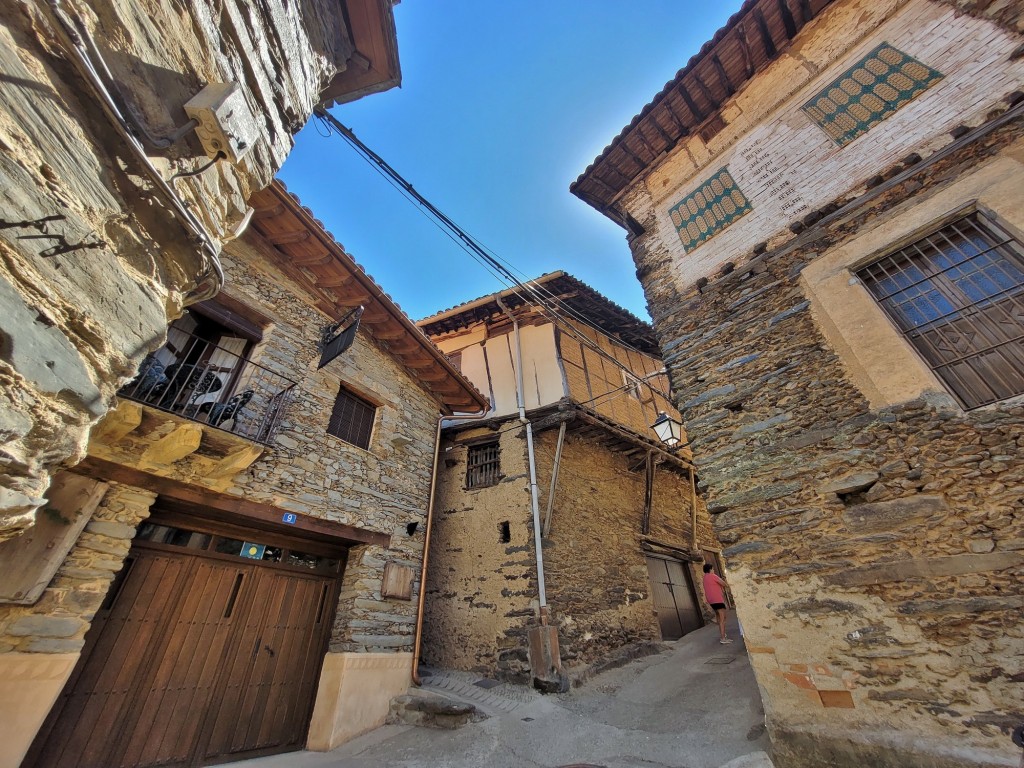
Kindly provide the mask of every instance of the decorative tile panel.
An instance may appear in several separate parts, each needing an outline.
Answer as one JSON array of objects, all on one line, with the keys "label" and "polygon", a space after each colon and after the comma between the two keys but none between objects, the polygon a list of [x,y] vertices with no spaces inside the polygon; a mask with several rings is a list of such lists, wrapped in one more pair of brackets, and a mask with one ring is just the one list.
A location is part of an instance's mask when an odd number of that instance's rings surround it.
[{"label": "decorative tile panel", "polygon": [[823,89],[803,106],[803,111],[839,145],[844,146],[893,114],[943,78],[943,74],[888,44],[883,42],[860,61]]},{"label": "decorative tile panel", "polygon": [[669,214],[687,252],[695,249],[751,210],[752,206],[736,184],[727,167],[723,167],[693,192],[670,209]]}]

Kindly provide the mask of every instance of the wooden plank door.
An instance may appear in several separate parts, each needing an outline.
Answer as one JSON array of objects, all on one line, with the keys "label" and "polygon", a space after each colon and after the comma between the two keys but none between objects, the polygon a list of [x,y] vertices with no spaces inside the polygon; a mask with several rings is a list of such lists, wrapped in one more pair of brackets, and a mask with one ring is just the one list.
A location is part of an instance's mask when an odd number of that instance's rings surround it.
[{"label": "wooden plank door", "polygon": [[221,558],[139,548],[132,552],[88,634],[82,658],[31,749],[23,768],[131,768],[147,766],[193,766],[232,758],[300,748],[304,742],[320,666],[337,597],[337,578],[284,570]]},{"label": "wooden plank door", "polygon": [[90,630],[81,659],[26,759],[25,766],[56,768],[103,768],[140,764],[165,749],[160,758],[164,764],[181,764],[189,758],[188,738],[196,720],[192,706],[203,708],[210,692],[202,687],[202,671],[195,666],[199,660],[220,659],[231,617],[225,617],[225,601],[237,574],[231,564],[172,554],[133,551]]},{"label": "wooden plank door", "polygon": [[212,728],[202,742],[202,762],[239,754],[266,754],[300,748],[304,744],[320,666],[329,631],[332,614],[330,607],[336,599],[336,580],[311,574],[307,576],[261,568],[251,603],[239,628],[238,650],[224,667],[224,677],[220,684],[221,694],[211,718]]},{"label": "wooden plank door", "polygon": [[665,562],[673,597],[680,622],[684,634],[700,628],[704,625],[702,614],[698,606],[691,580],[687,568],[682,562],[674,560],[666,560]]},{"label": "wooden plank door", "polygon": [[674,640],[693,630],[703,626],[703,621],[697,606],[690,583],[683,564],[677,561],[651,557],[646,558],[651,588],[663,640]]}]

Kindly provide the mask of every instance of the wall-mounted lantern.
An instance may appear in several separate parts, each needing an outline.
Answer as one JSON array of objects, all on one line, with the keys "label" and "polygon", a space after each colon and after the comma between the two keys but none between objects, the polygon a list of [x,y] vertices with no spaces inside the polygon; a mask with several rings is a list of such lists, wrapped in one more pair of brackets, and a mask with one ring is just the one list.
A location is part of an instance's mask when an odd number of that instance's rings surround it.
[{"label": "wall-mounted lantern", "polygon": [[661,441],[668,447],[674,447],[680,443],[682,438],[682,426],[681,422],[672,418],[666,413],[662,411],[658,415],[657,419],[651,426]]}]

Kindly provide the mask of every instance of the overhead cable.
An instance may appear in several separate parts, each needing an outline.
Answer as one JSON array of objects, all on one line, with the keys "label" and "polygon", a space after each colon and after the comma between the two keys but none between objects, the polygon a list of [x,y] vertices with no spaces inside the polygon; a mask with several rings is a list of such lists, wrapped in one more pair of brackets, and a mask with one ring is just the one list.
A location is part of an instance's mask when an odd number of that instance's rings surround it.
[{"label": "overhead cable", "polygon": [[[535,280],[521,279],[514,266],[483,245],[434,205],[383,158],[361,141],[353,132],[322,107],[317,107],[313,112],[328,130],[334,130],[353,147],[359,155],[387,179],[406,199],[415,204],[423,214],[499,281],[506,284],[521,301],[538,307],[565,332],[580,343],[625,372],[634,373],[631,369],[573,326],[570,319],[589,328],[602,335],[608,335],[582,313],[563,300],[544,285]],[[638,381],[656,394],[671,402],[670,396],[643,378]],[[640,350],[619,339],[624,346],[643,355]]]}]

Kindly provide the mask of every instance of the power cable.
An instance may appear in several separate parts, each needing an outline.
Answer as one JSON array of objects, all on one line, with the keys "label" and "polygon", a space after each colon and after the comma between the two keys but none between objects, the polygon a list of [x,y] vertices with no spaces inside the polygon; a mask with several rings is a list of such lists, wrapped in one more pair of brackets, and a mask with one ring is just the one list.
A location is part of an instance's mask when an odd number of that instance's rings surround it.
[{"label": "power cable", "polygon": [[[526,284],[516,275],[514,266],[497,257],[420,193],[385,160],[366,145],[348,128],[322,107],[317,107],[314,113],[323,123],[336,131],[368,162],[377,168],[407,199],[421,207],[449,237],[501,282],[505,282],[521,301],[538,307],[565,332],[620,369],[632,374],[633,371],[575,328],[561,314],[566,310],[578,322],[605,336],[604,331],[537,282],[528,280],[533,286]],[[646,387],[670,401],[670,397],[646,381],[640,380]],[[620,339],[624,347],[640,352]]]}]

